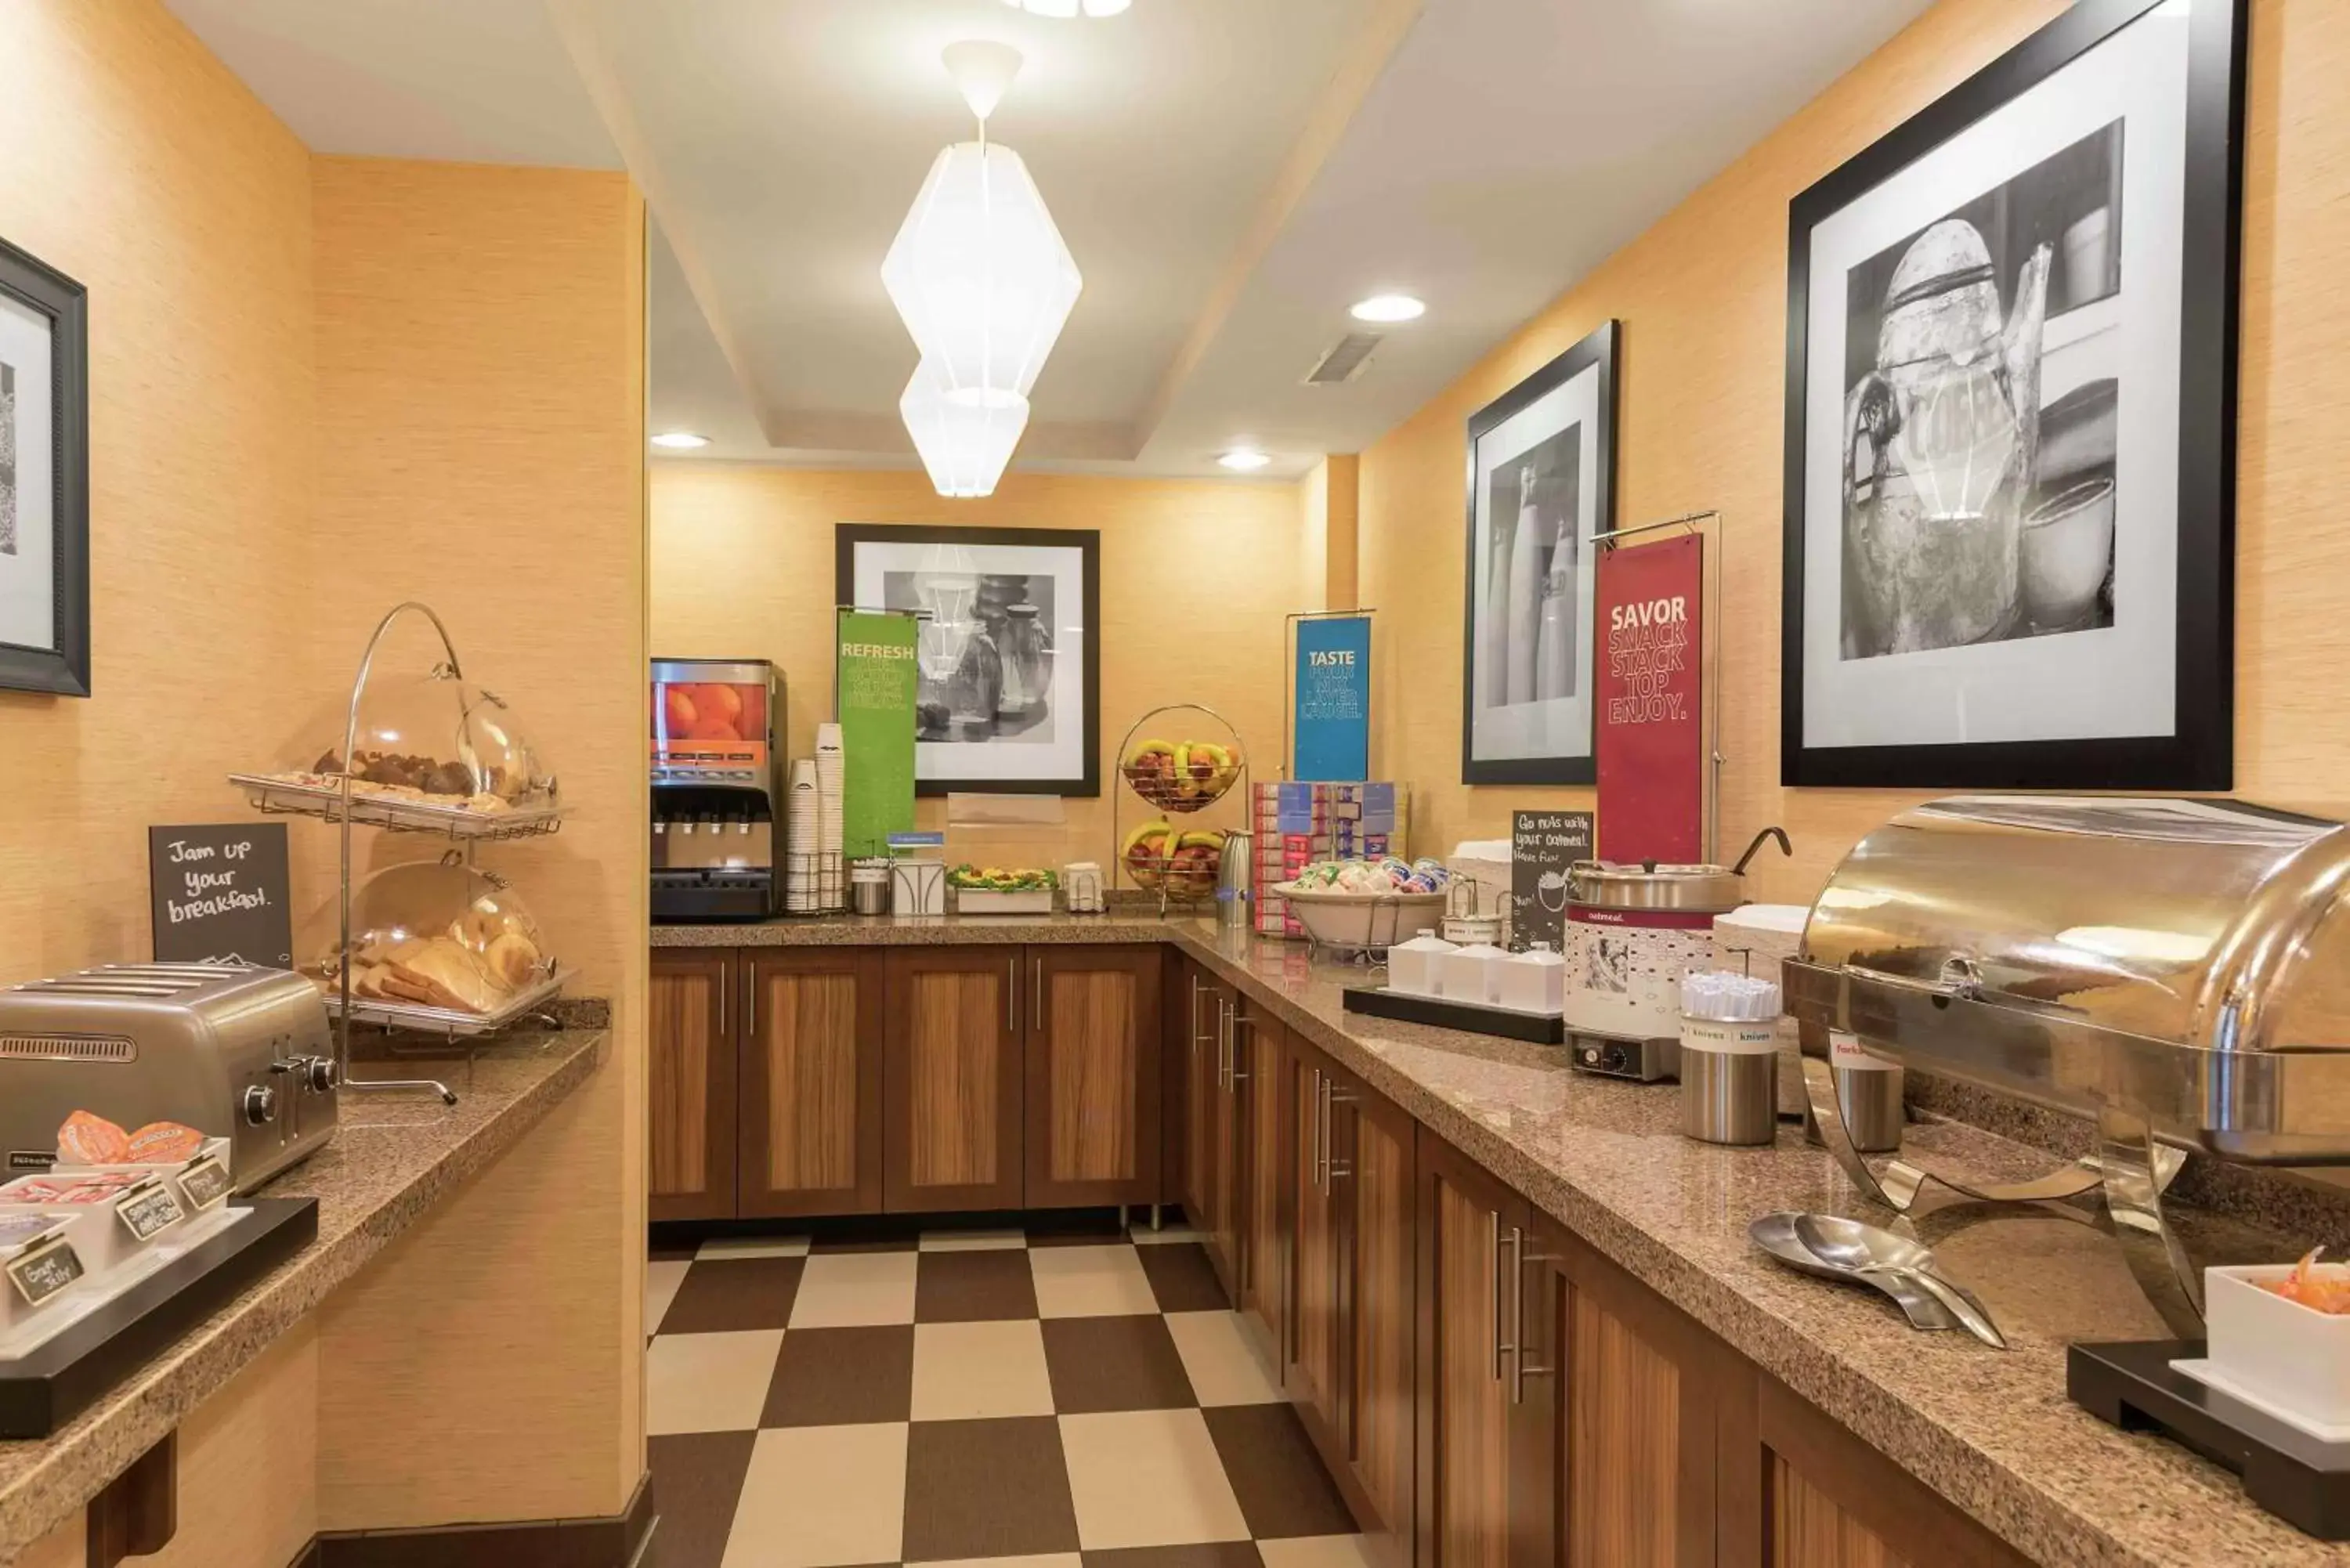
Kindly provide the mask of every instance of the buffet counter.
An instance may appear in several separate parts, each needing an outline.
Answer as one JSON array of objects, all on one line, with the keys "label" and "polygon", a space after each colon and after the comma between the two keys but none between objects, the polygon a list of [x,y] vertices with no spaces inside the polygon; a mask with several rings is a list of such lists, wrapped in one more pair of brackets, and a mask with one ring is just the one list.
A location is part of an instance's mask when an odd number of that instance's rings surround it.
[{"label": "buffet counter", "polygon": [[[2350,1549],[2317,1542],[2250,1504],[2235,1478],[2169,1441],[2126,1434],[2094,1418],[2066,1398],[2064,1349],[2069,1342],[2168,1337],[2108,1235],[2045,1209],[1988,1216],[1981,1206],[1920,1207],[1919,1234],[1994,1314],[2013,1348],[2002,1355],[1956,1334],[1917,1334],[1882,1297],[1802,1277],[1773,1263],[1748,1241],[1748,1223],[1764,1211],[1794,1209],[1869,1215],[1869,1208],[1828,1155],[1783,1125],[1773,1147],[1728,1148],[1683,1137],[1676,1090],[1574,1074],[1556,1049],[1346,1013],[1340,994],[1364,970],[1310,960],[1305,949],[1197,921],[1110,915],[1018,919],[818,919],[747,926],[655,928],[655,947],[739,948],[998,944],[1170,943],[1301,1040],[1319,1050],[1761,1368],[2034,1563],[2211,1568],[2223,1564],[2350,1563]],[[1930,1119],[1909,1127],[1906,1153],[1919,1163],[1992,1179],[2019,1179],[2047,1168],[2051,1156],[1958,1122]],[[2303,1242],[2190,1209],[2176,1215],[2200,1254],[2243,1262],[2292,1256]]]},{"label": "buffet counter", "polygon": [[[556,1105],[590,1078],[608,1053],[606,1030],[570,1030],[519,1035],[479,1052],[470,1063],[444,1064],[460,1102],[447,1109],[426,1096],[351,1097],[344,1124],[328,1147],[259,1189],[255,1196],[317,1199],[317,1239],[116,1386],[47,1439],[0,1443],[0,1562],[6,1562],[76,1515],[88,1501],[390,1244],[514,1145]],[[390,1075],[384,1064],[361,1063],[360,1076]]]}]

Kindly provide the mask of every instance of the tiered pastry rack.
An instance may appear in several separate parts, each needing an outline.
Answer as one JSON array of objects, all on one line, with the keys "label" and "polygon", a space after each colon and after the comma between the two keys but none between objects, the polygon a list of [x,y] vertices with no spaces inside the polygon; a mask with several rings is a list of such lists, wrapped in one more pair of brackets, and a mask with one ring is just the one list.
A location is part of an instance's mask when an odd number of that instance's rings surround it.
[{"label": "tiered pastry rack", "polygon": [[350,1072],[350,1030],[354,1022],[442,1033],[452,1038],[484,1035],[543,1007],[559,992],[567,975],[559,969],[492,1014],[477,1015],[437,1008],[396,1006],[353,999],[351,992],[352,828],[355,824],[383,831],[429,834],[454,839],[469,868],[477,844],[550,835],[560,830],[565,808],[557,799],[544,806],[493,815],[401,799],[352,795],[350,760],[357,746],[361,705],[380,646],[394,623],[410,611],[425,618],[439,638],[446,659],[434,673],[463,680],[462,662],[444,623],[429,606],[414,600],[399,603],[380,621],[366,646],[351,688],[340,754],[347,761],[338,786],[297,785],[255,774],[231,774],[255,809],[265,814],[307,815],[338,826],[338,990],[327,1000],[336,1022],[336,1075],[338,1085],[351,1091],[432,1090],[452,1106],[459,1096],[439,1080],[354,1079]]}]

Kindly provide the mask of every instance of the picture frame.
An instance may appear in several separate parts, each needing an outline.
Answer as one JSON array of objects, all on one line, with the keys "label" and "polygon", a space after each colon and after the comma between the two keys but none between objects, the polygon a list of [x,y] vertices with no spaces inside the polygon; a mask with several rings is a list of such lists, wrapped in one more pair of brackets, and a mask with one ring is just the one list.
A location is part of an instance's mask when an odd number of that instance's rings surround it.
[{"label": "picture frame", "polygon": [[0,689],[80,698],[90,696],[88,334],[86,290],[79,282],[0,240]]},{"label": "picture frame", "polygon": [[2246,0],[2084,0],[1794,199],[1790,211],[1782,649],[1782,784],[1797,786],[2224,790],[2233,785],[2235,423]]},{"label": "picture frame", "polygon": [[920,613],[915,794],[987,793],[1097,797],[1101,794],[1099,531],[1087,530],[842,523],[836,526],[836,602],[845,607]]},{"label": "picture frame", "polygon": [[1594,687],[1592,612],[1598,536],[1614,529],[1617,359],[1620,323],[1611,318],[1467,420],[1461,779],[1467,784],[1592,784],[1596,777],[1592,717]]}]

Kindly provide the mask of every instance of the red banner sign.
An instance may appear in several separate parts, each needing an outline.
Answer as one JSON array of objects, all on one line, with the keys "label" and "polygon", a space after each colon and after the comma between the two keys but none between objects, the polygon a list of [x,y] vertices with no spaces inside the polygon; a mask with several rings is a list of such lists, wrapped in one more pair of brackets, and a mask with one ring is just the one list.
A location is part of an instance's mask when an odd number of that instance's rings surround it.
[{"label": "red banner sign", "polygon": [[1596,563],[1595,735],[1598,793],[1597,852],[1600,859],[1618,863],[1693,863],[1704,858],[1704,745],[1702,714],[1702,537],[1690,535],[1662,542],[1607,551]]}]

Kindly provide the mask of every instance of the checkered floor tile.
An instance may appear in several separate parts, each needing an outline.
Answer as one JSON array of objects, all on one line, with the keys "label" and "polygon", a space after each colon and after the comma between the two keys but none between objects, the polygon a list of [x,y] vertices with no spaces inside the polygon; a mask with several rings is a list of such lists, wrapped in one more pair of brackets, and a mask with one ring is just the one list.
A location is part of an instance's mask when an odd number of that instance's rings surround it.
[{"label": "checkered floor tile", "polygon": [[1031,1231],[972,1231],[732,1239],[655,1251],[648,1277],[648,1412],[660,1522],[650,1560],[655,1568],[859,1568],[904,1563],[1052,1568],[1363,1568],[1363,1552],[1346,1507],[1250,1335],[1225,1305],[1202,1247],[1186,1231],[1123,1231],[1107,1219]]}]

